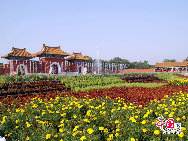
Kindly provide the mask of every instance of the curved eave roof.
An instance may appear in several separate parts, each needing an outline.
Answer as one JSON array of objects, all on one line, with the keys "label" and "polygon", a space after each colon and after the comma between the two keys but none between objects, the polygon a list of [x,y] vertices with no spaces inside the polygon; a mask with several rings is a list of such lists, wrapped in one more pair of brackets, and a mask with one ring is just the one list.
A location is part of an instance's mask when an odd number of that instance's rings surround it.
[{"label": "curved eave roof", "polygon": [[26,51],[26,48],[22,49],[14,48],[13,46],[12,51],[12,52],[7,54],[3,56],[0,57],[3,58],[7,58],[5,59],[16,58],[28,58],[28,59],[32,58],[32,54]]},{"label": "curved eave roof", "polygon": [[67,61],[76,60],[83,60],[84,61],[91,60],[93,59],[85,56],[84,56],[80,53],[73,53],[70,57],[66,58]]},{"label": "curved eave roof", "polygon": [[65,52],[66,51],[62,51],[59,45],[59,47],[51,47],[43,45],[43,46],[42,50],[34,54],[31,55],[34,57],[38,57],[44,54],[49,55],[47,54],[55,55],[66,56],[70,56],[70,54]]}]

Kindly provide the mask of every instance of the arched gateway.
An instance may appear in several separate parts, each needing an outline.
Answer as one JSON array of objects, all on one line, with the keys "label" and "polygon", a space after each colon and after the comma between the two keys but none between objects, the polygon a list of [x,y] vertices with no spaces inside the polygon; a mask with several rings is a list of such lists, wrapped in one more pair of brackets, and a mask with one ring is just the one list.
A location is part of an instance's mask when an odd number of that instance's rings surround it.
[{"label": "arched gateway", "polygon": [[21,64],[17,66],[17,73],[18,75],[22,75],[27,74],[27,67],[23,64]]},{"label": "arched gateway", "polygon": [[50,65],[50,69],[49,74],[61,74],[61,68],[59,63],[55,62],[54,62]]}]

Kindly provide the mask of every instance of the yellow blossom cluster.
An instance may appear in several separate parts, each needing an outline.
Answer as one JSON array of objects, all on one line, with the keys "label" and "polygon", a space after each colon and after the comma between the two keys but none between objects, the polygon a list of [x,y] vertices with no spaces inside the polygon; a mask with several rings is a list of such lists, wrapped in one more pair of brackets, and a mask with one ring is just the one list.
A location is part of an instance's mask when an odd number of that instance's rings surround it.
[{"label": "yellow blossom cluster", "polygon": [[[106,96],[96,100],[87,97],[83,98],[76,98],[72,96],[58,96],[54,99],[50,99],[49,101],[38,98],[34,98],[32,102],[25,105],[25,107],[17,108],[13,110],[9,110],[6,114],[1,116],[0,121],[1,121],[2,129],[6,129],[4,134],[9,138],[22,140],[33,140],[32,134],[33,135],[37,136],[39,140],[81,140],[81,141],[93,139],[94,140],[99,140],[103,139],[108,140],[138,140],[137,134],[142,134],[143,140],[153,140],[157,137],[161,137],[162,131],[155,125],[158,121],[158,116],[159,118],[162,114],[166,120],[169,118],[174,118],[175,122],[181,123],[181,127],[182,133],[172,138],[169,135],[168,139],[174,139],[179,140],[179,138],[186,138],[187,134],[187,116],[188,94],[181,92],[175,94],[171,97],[165,96],[164,100],[152,100],[148,106],[144,107],[141,105],[136,105],[133,103],[124,103],[122,98],[117,98],[115,101]],[[12,127],[9,127],[11,123]]]}]

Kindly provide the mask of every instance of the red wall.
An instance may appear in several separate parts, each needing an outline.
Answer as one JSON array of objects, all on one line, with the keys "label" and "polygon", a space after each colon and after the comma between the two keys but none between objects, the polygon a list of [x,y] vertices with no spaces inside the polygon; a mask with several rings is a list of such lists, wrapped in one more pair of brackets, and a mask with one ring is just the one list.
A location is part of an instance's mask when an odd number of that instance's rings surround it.
[{"label": "red wall", "polygon": [[[51,58],[41,58],[38,60],[43,62],[42,63],[43,73],[49,73],[50,67],[50,63],[53,64],[51,63],[55,62],[59,63],[61,70],[61,72],[64,72],[65,70],[65,59]],[[62,66],[62,62],[63,64],[63,69]]]}]

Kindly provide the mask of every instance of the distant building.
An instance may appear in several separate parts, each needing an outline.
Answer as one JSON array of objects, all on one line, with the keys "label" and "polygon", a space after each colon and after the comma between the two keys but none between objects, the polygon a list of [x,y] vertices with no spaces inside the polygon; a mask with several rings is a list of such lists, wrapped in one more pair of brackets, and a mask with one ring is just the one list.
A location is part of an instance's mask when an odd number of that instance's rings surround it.
[{"label": "distant building", "polygon": [[155,72],[179,72],[186,71],[187,73],[188,69],[188,61],[183,61],[185,62],[172,62],[158,63],[155,64]]},{"label": "distant building", "polygon": [[69,57],[65,59],[70,63],[70,70],[75,72],[82,73],[84,72],[84,68],[86,68],[86,62],[87,60],[91,60],[93,59],[84,56],[80,53],[76,53],[72,52],[74,53]]},{"label": "distant building", "polygon": [[[43,46],[42,50],[34,54],[28,53],[24,47],[24,49],[20,49],[16,48],[13,47],[11,52],[1,57],[9,60],[9,66],[6,66],[2,69],[0,68],[1,70],[5,71],[5,70],[9,69],[9,73],[12,75],[19,74],[30,74],[34,73],[51,74],[62,74],[67,72],[82,73],[83,73],[83,68],[87,66],[86,64],[86,60],[90,60],[92,59],[84,56],[80,53],[74,53],[71,55],[61,50],[60,46],[56,47],[50,47],[43,44]],[[40,57],[38,61],[32,59],[36,57]],[[66,59],[67,56],[71,56],[69,57]]]}]

